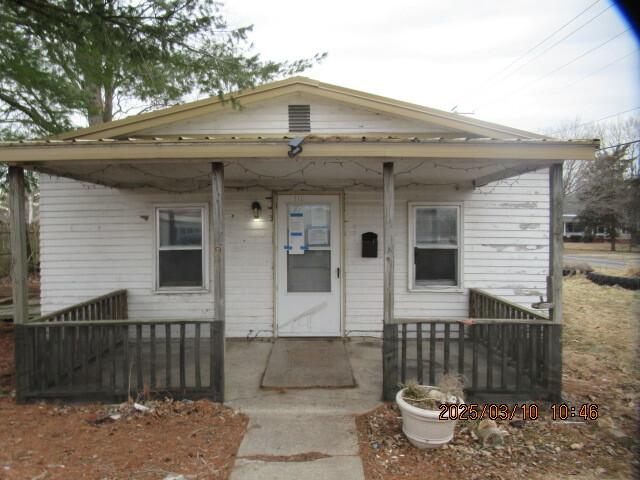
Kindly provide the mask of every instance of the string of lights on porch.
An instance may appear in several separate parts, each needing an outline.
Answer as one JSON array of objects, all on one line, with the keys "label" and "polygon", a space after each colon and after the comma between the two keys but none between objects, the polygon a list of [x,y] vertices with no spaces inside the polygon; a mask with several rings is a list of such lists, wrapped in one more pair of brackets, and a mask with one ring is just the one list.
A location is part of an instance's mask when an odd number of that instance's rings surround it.
[{"label": "string of lights on porch", "polygon": [[[43,167],[37,169],[42,173],[60,176],[113,188],[132,190],[155,190],[175,194],[188,194],[202,191],[211,186],[210,173],[202,168],[194,167],[196,175],[181,177],[162,174],[144,167],[127,163],[112,163],[87,172],[77,173],[59,169],[53,170]],[[361,180],[352,179],[329,185],[325,180],[314,183],[304,178],[309,169],[316,167],[343,166],[347,165],[361,169],[364,174],[372,174],[382,179],[382,171],[372,166],[368,166],[357,160],[315,160],[308,160],[302,165],[285,173],[279,174],[263,173],[241,161],[225,162],[225,169],[239,168],[244,174],[254,177],[256,181],[236,185],[230,182],[226,188],[233,188],[239,191],[251,189],[262,189],[271,191],[292,190],[305,190],[332,191],[344,189],[373,190],[382,190],[382,182],[372,183]],[[396,190],[426,187],[448,187],[458,189],[467,184],[471,188],[470,182],[453,181],[445,182],[433,182],[413,181],[402,183],[403,178],[410,177],[423,167],[468,173],[490,168],[495,168],[495,164],[455,166],[433,159],[425,159],[408,168],[400,169],[395,175],[400,181],[396,186]],[[135,181],[125,182],[112,178],[105,180],[107,172],[128,170],[150,181]],[[490,192],[498,185],[512,186],[519,178],[514,177],[500,182],[491,187],[480,187],[479,191]],[[183,186],[175,187],[154,183],[152,179],[173,183],[179,183]],[[512,170],[512,166],[499,164],[500,170]]]}]

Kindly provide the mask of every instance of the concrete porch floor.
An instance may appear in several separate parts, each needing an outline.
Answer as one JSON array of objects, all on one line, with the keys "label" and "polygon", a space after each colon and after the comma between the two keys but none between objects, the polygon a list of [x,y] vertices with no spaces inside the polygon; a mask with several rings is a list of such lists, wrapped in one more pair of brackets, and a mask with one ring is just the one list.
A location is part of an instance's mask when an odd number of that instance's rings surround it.
[{"label": "concrete porch floor", "polygon": [[345,339],[346,346],[356,383],[355,388],[333,388],[291,389],[273,390],[260,388],[261,380],[272,344],[269,340],[227,340],[225,365],[226,385],[226,404],[248,414],[265,412],[278,413],[290,413],[298,411],[313,414],[327,414],[346,415],[363,413],[372,409],[381,404],[382,384],[381,340],[373,338],[359,338]]}]

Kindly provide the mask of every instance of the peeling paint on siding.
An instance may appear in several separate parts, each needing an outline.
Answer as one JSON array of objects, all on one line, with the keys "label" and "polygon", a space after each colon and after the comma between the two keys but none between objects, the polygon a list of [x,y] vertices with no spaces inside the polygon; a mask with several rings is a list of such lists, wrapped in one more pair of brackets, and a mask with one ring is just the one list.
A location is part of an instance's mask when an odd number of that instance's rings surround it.
[{"label": "peeling paint on siding", "polygon": [[490,248],[495,250],[498,252],[502,252],[510,249],[513,251],[520,252],[540,250],[546,247],[542,245],[525,245],[503,244],[482,244],[482,246]]},{"label": "peeling paint on siding", "polygon": [[525,230],[530,230],[537,229],[540,227],[540,223],[520,223],[519,226],[520,229]]},{"label": "peeling paint on siding", "polygon": [[515,288],[514,290],[514,294],[524,296],[545,296],[546,294],[547,293],[540,290],[525,288]]},{"label": "peeling paint on siding", "polygon": [[531,209],[534,209],[538,207],[538,202],[530,201],[526,202],[510,202],[500,203],[499,206],[505,208]]}]

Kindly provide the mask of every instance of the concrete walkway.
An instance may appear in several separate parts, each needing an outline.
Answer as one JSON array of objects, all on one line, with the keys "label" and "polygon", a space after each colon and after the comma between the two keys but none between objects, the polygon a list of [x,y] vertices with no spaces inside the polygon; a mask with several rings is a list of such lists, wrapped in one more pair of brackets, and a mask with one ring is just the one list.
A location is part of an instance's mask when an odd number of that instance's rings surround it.
[{"label": "concrete walkway", "polygon": [[250,419],[248,430],[241,445],[231,477],[232,480],[307,479],[364,480],[362,463],[359,457],[355,417],[378,406],[381,393],[381,343],[377,340],[354,339],[346,345],[357,384],[357,388],[325,389],[265,390],[258,387],[271,345],[266,342],[230,342],[227,347],[227,405],[248,415]]}]

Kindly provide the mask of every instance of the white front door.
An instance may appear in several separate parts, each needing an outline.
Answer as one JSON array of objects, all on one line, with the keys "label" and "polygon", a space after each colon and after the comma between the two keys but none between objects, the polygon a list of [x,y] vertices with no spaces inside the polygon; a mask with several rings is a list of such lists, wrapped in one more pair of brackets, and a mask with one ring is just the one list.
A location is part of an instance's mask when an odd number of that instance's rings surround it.
[{"label": "white front door", "polygon": [[285,194],[277,196],[277,331],[279,336],[340,336],[341,332],[341,257],[341,220],[340,197],[336,195],[292,195]]}]

